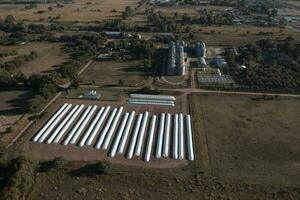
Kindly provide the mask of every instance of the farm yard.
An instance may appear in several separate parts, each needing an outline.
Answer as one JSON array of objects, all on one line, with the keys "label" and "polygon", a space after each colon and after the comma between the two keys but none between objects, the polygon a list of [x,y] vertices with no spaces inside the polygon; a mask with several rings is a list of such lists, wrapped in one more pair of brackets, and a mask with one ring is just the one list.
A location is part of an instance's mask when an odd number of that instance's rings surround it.
[{"label": "farm yard", "polygon": [[[58,17],[57,21],[66,22],[71,22],[78,21],[83,22],[94,21],[98,20],[99,21],[109,19],[117,19],[121,17],[121,13],[124,11],[126,6],[133,6],[133,7],[137,5],[138,0],[103,0],[99,1],[95,0],[75,0],[74,3],[60,4],[63,6],[57,6],[57,4],[38,4],[36,8],[29,9],[25,9],[26,4],[0,4],[0,18],[4,18],[8,15],[14,15],[18,21],[46,21],[50,17],[54,18]],[[51,6],[51,10],[47,9]]]}]

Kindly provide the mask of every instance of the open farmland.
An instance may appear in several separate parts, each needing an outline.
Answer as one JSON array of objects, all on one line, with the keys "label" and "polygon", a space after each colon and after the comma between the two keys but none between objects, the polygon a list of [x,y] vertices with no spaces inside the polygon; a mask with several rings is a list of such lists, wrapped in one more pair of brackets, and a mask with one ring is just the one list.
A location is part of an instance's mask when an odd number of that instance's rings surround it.
[{"label": "open farmland", "polygon": [[17,56],[26,55],[27,55],[32,51],[36,51],[38,55],[36,56],[38,57],[33,60],[25,63],[19,68],[18,68],[25,76],[29,76],[33,74],[40,73],[46,73],[56,69],[57,65],[59,65],[66,61],[67,61],[68,55],[62,51],[60,43],[49,43],[35,42],[31,42],[23,45],[15,46],[0,46],[0,50],[4,51],[6,50],[10,51],[14,50],[17,52]]},{"label": "open farmland", "polygon": [[137,61],[119,62],[110,61],[106,62],[94,62],[81,76],[83,84],[92,84],[100,86],[119,86],[119,81],[123,82],[122,86],[141,86],[147,84],[150,80],[151,73],[146,71],[143,65],[142,61]]},{"label": "open farmland", "polygon": [[[184,199],[271,199],[275,196],[280,199],[299,199],[299,193],[292,186],[298,186],[299,173],[298,166],[299,150],[297,146],[299,127],[297,123],[299,110],[295,110],[300,102],[295,99],[286,99],[263,101],[253,100],[251,96],[229,95],[208,95],[191,95],[191,110],[194,135],[195,161],[188,164],[159,169],[151,167],[130,166],[122,162],[106,165],[104,174],[97,173],[97,168],[94,162],[68,162],[63,168],[46,171],[42,171],[36,179],[37,184],[30,196],[34,199],[45,198],[74,199],[116,199],[120,198],[134,199],[138,198],[147,199],[159,198]],[[275,111],[279,106],[283,111],[280,116]],[[257,123],[251,129],[247,124],[253,122]],[[86,148],[85,155],[91,156]],[[44,152],[48,147],[39,150]],[[75,146],[72,151],[76,151]],[[249,105],[246,109],[245,105]]]},{"label": "open farmland", "polygon": [[234,45],[238,46],[256,42],[258,40],[267,38],[274,39],[278,38],[279,39],[284,39],[289,36],[299,40],[300,38],[299,34],[292,29],[288,27],[284,28],[270,27],[264,27],[242,26],[212,26],[192,25],[192,29],[196,40],[200,40],[204,41],[208,45]]},{"label": "open farmland", "polygon": [[209,157],[212,174],[221,179],[238,182],[243,182],[263,184],[280,185],[299,186],[300,170],[299,172],[300,159],[299,136],[300,128],[299,121],[300,103],[299,99],[287,99],[281,98],[270,100],[263,100],[263,98],[257,97],[234,95],[215,95],[211,94],[205,95],[195,95],[191,96],[190,103],[193,108],[191,113],[195,121],[204,118],[205,126],[204,130],[207,138],[207,144],[209,152]]},{"label": "open farmland", "polygon": [[[57,7],[56,4],[38,4],[37,8],[29,9],[25,9],[26,4],[0,4],[0,18],[4,18],[8,15],[14,15],[17,20],[40,21],[46,20],[50,17],[55,17],[60,16],[58,21],[65,21],[69,22],[80,21],[93,21],[97,20],[100,21],[106,19],[111,19],[120,18],[121,14],[125,9],[126,6],[131,6],[133,7],[137,5],[138,0],[103,0],[99,1],[95,0],[75,0],[74,3],[64,4],[62,3],[63,7]],[[52,11],[48,10],[48,7],[52,7],[54,9]]]}]

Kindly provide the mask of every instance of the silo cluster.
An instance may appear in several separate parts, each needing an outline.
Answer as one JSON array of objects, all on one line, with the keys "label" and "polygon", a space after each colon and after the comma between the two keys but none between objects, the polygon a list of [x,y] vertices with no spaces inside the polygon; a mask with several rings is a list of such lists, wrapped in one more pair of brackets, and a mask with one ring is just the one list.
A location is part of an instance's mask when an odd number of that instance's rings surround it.
[{"label": "silo cluster", "polygon": [[173,42],[173,41],[169,43],[167,69],[167,75],[185,75],[186,71],[185,56],[184,48],[185,44],[184,41],[180,40],[179,40],[175,42]]},{"label": "silo cluster", "polygon": [[207,65],[206,62],[205,57],[206,59],[206,46],[204,42],[197,42],[196,45],[195,49],[196,48],[197,61],[198,67],[205,67]]}]

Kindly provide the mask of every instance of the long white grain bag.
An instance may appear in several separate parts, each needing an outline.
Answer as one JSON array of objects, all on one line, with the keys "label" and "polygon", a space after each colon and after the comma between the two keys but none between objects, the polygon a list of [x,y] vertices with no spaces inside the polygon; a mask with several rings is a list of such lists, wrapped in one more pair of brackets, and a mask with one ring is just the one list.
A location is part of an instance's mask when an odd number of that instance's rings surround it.
[{"label": "long white grain bag", "polygon": [[56,118],[65,108],[68,104],[66,103],[62,105],[57,111],[43,127],[35,136],[33,140],[34,142],[38,142],[37,141],[40,137],[45,131],[52,123]]},{"label": "long white grain bag", "polygon": [[70,141],[73,137],[78,128],[81,124],[84,119],[85,119],[92,107],[93,106],[88,106],[87,108],[81,116],[79,120],[76,122],[75,126],[74,126],[69,134],[65,140],[63,144],[66,145],[68,145]]},{"label": "long white grain bag", "polygon": [[163,149],[163,157],[167,158],[169,155],[169,148],[170,134],[171,118],[171,116],[169,112],[166,116],[165,128],[164,133]]},{"label": "long white grain bag", "polygon": [[93,114],[97,108],[97,107],[98,106],[94,105],[90,112],[89,112],[87,116],[81,124],[75,134],[70,142],[70,144],[75,144],[81,133],[87,124]]},{"label": "long white grain bag", "polygon": [[56,138],[55,137],[54,143],[59,143],[59,142],[61,138],[67,130],[71,125],[75,119],[77,117],[84,107],[84,104],[81,104],[81,105],[76,111],[74,114],[63,128]]},{"label": "long white grain bag", "polygon": [[140,128],[143,115],[144,114],[140,113],[137,118],[135,126],[133,129],[134,131],[129,145],[127,155],[126,157],[129,159],[131,159],[133,155],[134,150],[135,148],[138,135]]},{"label": "long white grain bag", "polygon": [[192,133],[191,124],[190,115],[186,115],[186,121],[187,137],[187,145],[188,155],[188,159],[192,161],[193,159],[194,161],[194,153],[193,148]]},{"label": "long white grain bag", "polygon": [[146,113],[144,114],[141,126],[139,133],[139,135],[137,141],[135,152],[135,156],[140,156],[142,147],[143,140],[144,136],[147,123],[149,113],[148,112],[144,112]]},{"label": "long white grain bag", "polygon": [[43,134],[39,139],[38,142],[42,143],[54,128],[61,119],[67,112],[72,106],[72,104],[69,104],[63,111],[53,122],[49,127]]},{"label": "long white grain bag", "polygon": [[153,140],[155,127],[156,121],[156,115],[153,115],[150,123],[149,135],[148,136],[146,147],[144,159],[145,162],[149,162],[150,160],[151,153]]},{"label": "long white grain bag", "polygon": [[173,120],[173,159],[178,159],[178,114],[175,114]]},{"label": "long white grain bag", "polygon": [[135,111],[132,111],[130,115],[124,131],[124,133],[119,145],[118,152],[120,154],[122,154],[124,150],[125,146],[129,133],[133,120],[135,113]]},{"label": "long white grain bag", "polygon": [[94,139],[99,130],[107,115],[110,109],[110,106],[107,106],[104,111],[99,120],[95,126],[95,129],[94,127],[93,131],[88,139],[86,143],[87,146],[89,146],[93,143],[92,142]]},{"label": "long white grain bag", "polygon": [[114,118],[116,114],[117,110],[117,108],[114,108],[111,113],[107,121],[106,122],[105,126],[101,133],[100,132],[100,136],[97,143],[96,144],[95,148],[100,149],[101,146],[104,140],[107,133],[108,132]]},{"label": "long white grain bag", "polygon": [[117,149],[118,146],[120,141],[125,128],[125,126],[129,116],[129,113],[125,113],[124,117],[123,118],[120,126],[115,138],[114,142],[112,144],[111,151],[110,149],[109,155],[110,157],[114,157],[116,153]]},{"label": "long white grain bag", "polygon": [[120,107],[115,117],[111,127],[109,131],[108,132],[107,136],[104,141],[102,148],[103,149],[107,150],[105,149],[107,149],[112,136],[116,128],[116,126],[122,113],[123,109],[123,107]]},{"label": "long white grain bag", "polygon": [[94,119],[90,125],[88,129],[81,140],[80,141],[79,145],[80,147],[84,146],[85,143],[87,139],[91,133],[95,126],[97,122],[101,116],[104,110],[104,107],[102,107],[98,112]]},{"label": "long white grain bag", "polygon": [[159,129],[158,132],[157,141],[156,152],[155,157],[157,158],[161,158],[162,149],[162,145],[164,133],[165,119],[165,113],[162,113],[160,117]]},{"label": "long white grain bag", "polygon": [[48,144],[52,143],[52,142],[57,135],[65,125],[77,109],[78,109],[79,105],[76,105],[68,114],[60,124],[55,130],[54,132],[46,142]]},{"label": "long white grain bag", "polygon": [[184,137],[183,122],[183,115],[181,112],[179,115],[178,125],[179,123],[178,134],[178,145],[179,143],[178,150],[178,157],[180,160],[184,159]]}]

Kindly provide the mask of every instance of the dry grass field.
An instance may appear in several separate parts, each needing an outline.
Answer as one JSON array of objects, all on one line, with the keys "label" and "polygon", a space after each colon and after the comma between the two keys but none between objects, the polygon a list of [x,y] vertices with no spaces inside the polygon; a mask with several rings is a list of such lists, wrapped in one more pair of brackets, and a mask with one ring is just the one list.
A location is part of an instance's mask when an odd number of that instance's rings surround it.
[{"label": "dry grass field", "polygon": [[211,173],[218,178],[234,182],[242,182],[269,185],[286,185],[299,187],[300,171],[300,149],[299,145],[300,137],[300,126],[299,121],[300,103],[300,99],[290,99],[280,98],[272,100],[260,100],[250,96],[230,95],[195,95],[191,97],[190,101],[191,105],[194,109],[192,111],[193,121],[204,119],[204,127],[199,127],[195,129],[204,130],[207,138],[208,153],[211,169]]},{"label": "dry grass field", "polygon": [[[0,18],[5,18],[6,16],[11,14],[15,16],[16,19],[20,21],[22,20],[35,21],[46,20],[50,17],[60,16],[60,19],[57,21],[64,21],[68,22],[77,21],[93,21],[97,20],[100,21],[106,19],[110,19],[119,18],[127,5],[133,7],[137,5],[138,0],[75,0],[74,3],[67,4],[63,4],[64,7],[57,7],[56,4],[38,4],[37,8],[31,9],[25,9],[25,4],[0,4]],[[54,9],[52,11],[48,11],[48,7],[52,7]],[[44,13],[36,13],[41,10]],[[112,12],[113,9],[117,12]]]},{"label": "dry grass field", "polygon": [[85,84],[92,84],[100,86],[118,86],[121,79],[123,82],[123,86],[141,86],[147,84],[151,80],[149,76],[152,75],[148,72],[144,72],[144,69],[142,61],[135,61],[121,62],[107,61],[109,62],[103,61],[105,62],[95,62],[81,75],[82,83]]},{"label": "dry grass field", "polygon": [[18,69],[25,74],[23,75],[29,76],[35,73],[46,73],[56,69],[55,68],[56,66],[61,64],[68,59],[68,55],[61,50],[61,44],[59,43],[31,42],[23,45],[15,46],[0,46],[0,51],[9,50],[13,50],[17,51],[18,55],[28,55],[31,51],[35,51],[38,53],[38,57],[32,61],[28,62],[27,62]]}]

